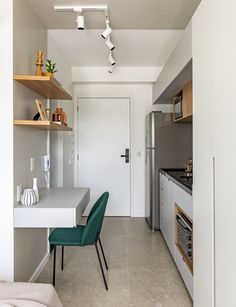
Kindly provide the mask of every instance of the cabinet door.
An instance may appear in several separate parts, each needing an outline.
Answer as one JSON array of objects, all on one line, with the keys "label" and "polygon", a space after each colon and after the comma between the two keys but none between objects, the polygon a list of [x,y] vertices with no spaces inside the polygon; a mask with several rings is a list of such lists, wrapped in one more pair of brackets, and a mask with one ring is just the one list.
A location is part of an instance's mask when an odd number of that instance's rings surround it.
[{"label": "cabinet door", "polygon": [[167,244],[168,238],[168,196],[168,181],[167,177],[161,174],[160,179],[160,221],[160,228],[164,238]]},{"label": "cabinet door", "polygon": [[183,117],[187,117],[192,115],[192,81],[189,81],[183,88],[183,106],[182,104],[183,110]]},{"label": "cabinet door", "polygon": [[184,261],[184,260],[178,249],[176,247],[176,256],[175,261],[179,271],[189,292],[190,295],[193,299],[193,276],[189,269]]},{"label": "cabinet door", "polygon": [[174,257],[175,253],[175,213],[174,198],[174,194],[175,184],[165,176],[161,174],[160,181],[160,217],[161,219],[160,224],[160,228],[167,245],[173,257]]},{"label": "cabinet door", "polygon": [[163,209],[164,197],[164,175],[162,174],[160,174],[160,229],[163,235],[164,229],[164,213]]},{"label": "cabinet door", "polygon": [[235,115],[236,111],[235,94],[235,88],[236,46],[234,38],[236,34],[236,20],[235,16],[236,6],[236,1],[230,1],[220,0],[216,1],[204,0],[200,5],[193,18],[193,80],[194,84],[193,91],[193,113],[194,117],[193,128],[193,167],[194,179],[193,194],[194,246],[194,307],[200,307],[204,306],[229,307],[236,306],[235,283],[236,270],[235,261],[236,250],[235,237],[236,214],[235,195],[236,152],[235,137]]},{"label": "cabinet door", "polygon": [[170,180],[168,182],[168,196],[167,215],[167,242],[168,246],[173,258],[175,258],[175,189],[176,185]]}]

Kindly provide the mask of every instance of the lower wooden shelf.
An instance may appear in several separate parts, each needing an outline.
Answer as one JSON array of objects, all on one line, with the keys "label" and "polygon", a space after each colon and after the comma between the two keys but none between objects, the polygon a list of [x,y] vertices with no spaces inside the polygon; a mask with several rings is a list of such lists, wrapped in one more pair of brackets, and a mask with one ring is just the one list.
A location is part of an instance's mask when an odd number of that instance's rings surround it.
[{"label": "lower wooden shelf", "polygon": [[22,120],[14,120],[14,125],[16,125],[28,127],[44,130],[62,131],[72,131],[72,128],[49,121],[44,121]]}]

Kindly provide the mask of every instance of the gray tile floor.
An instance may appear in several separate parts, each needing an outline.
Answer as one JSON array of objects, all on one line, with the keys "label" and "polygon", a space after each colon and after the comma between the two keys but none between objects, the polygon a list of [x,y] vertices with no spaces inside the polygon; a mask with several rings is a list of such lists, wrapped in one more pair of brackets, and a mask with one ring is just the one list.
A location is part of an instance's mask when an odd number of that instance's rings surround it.
[{"label": "gray tile floor", "polygon": [[[192,307],[192,302],[167,248],[161,235],[160,232],[151,232],[148,227],[144,218],[122,218],[112,217],[105,219],[101,236],[103,245],[107,258],[109,270],[106,274],[107,277],[109,290],[105,290],[96,254],[95,247],[69,247],[65,249],[65,265],[63,273],[60,270],[60,251],[58,248],[58,263],[56,278],[56,288],[60,298],[65,307],[124,307],[128,306],[133,307]],[[52,256],[46,267],[39,277],[37,282],[50,283],[52,279]]]}]

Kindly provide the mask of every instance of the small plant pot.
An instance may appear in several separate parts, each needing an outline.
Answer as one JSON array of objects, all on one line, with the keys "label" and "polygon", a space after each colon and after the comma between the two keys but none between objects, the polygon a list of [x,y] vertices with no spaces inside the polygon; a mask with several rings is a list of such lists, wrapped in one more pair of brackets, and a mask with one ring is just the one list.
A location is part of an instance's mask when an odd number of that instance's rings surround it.
[{"label": "small plant pot", "polygon": [[48,72],[43,72],[43,76],[49,76],[50,78],[54,78],[54,73]]}]

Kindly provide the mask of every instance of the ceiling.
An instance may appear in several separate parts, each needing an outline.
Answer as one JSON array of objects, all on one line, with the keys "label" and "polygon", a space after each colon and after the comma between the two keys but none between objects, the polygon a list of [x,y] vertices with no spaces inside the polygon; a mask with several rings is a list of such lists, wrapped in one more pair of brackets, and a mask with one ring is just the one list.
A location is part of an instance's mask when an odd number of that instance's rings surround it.
[{"label": "ceiling", "polygon": [[[55,12],[53,8],[56,5],[76,6],[83,5],[102,5],[107,4],[109,8],[111,27],[115,29],[184,29],[191,18],[201,0],[28,0],[43,23],[48,29],[76,29],[75,16],[74,12]],[[105,25],[104,18],[104,14],[101,12],[87,12],[85,15],[86,29],[103,29]]]},{"label": "ceiling", "polygon": [[113,54],[118,66],[163,66],[176,45],[184,29],[190,20],[200,1],[201,0],[28,0],[33,9],[49,32],[51,37],[72,66],[109,66],[108,57],[109,51],[104,41],[101,37],[101,33],[105,27],[105,20],[103,12],[85,12],[85,31],[78,31],[76,27],[76,17],[74,12],[57,12],[53,10],[55,5],[75,6],[84,5],[102,5],[107,4],[109,8],[110,22],[112,29],[111,39],[116,47]]},{"label": "ceiling", "polygon": [[[122,66],[163,66],[183,32],[182,30],[114,30],[112,33],[112,40],[116,48],[113,53],[115,60],[117,60],[117,65]],[[101,36],[101,30],[88,30],[84,31],[72,30],[49,30],[49,37],[53,39],[58,47],[66,57],[68,62],[73,66],[105,66],[109,65],[108,58],[109,50],[105,44],[104,40]]]}]

